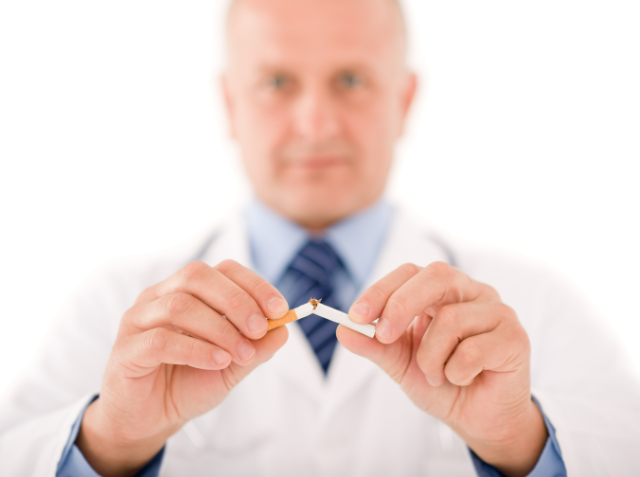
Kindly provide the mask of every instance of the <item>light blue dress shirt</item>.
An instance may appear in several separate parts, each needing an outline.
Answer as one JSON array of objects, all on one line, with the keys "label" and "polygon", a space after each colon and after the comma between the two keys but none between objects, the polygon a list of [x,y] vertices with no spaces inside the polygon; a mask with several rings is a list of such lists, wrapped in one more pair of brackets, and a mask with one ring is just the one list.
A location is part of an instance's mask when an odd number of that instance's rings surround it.
[{"label": "light blue dress shirt", "polygon": [[[384,243],[394,215],[394,209],[388,202],[381,200],[368,208],[332,226],[323,233],[322,237],[331,245],[342,260],[345,267],[335,278],[334,287],[339,302],[346,310],[354,302],[370,274]],[[245,215],[253,265],[258,273],[271,283],[277,283],[296,254],[311,236],[307,230],[279,214],[254,198]],[[98,477],[75,444],[84,409],[71,430],[70,437],[58,467],[57,477]],[[566,477],[566,472],[553,426],[543,414],[549,437],[536,466],[528,477]],[[472,460],[479,477],[498,477],[502,474],[470,451]],[[164,449],[137,475],[141,477],[158,477]],[[539,403],[532,398],[539,408]]]},{"label": "light blue dress shirt", "polygon": [[[380,201],[372,206],[332,226],[321,235],[328,242],[342,260],[345,269],[339,269],[334,279],[334,289],[339,304],[348,310],[370,274],[385,240],[393,215],[393,208],[387,201]],[[274,285],[278,283],[296,254],[312,236],[307,230],[279,214],[255,199],[246,211],[246,218],[252,262],[257,273]]]}]

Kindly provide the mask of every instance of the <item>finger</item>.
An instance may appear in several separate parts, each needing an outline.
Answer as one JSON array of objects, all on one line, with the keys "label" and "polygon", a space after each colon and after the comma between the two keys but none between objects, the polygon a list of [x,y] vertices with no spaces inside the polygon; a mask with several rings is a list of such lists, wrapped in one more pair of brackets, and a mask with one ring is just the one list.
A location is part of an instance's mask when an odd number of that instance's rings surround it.
[{"label": "finger", "polygon": [[221,383],[229,391],[258,366],[272,357],[276,351],[284,345],[288,336],[287,327],[281,329],[270,331],[265,337],[254,342],[257,348],[255,360],[245,366],[233,362],[227,367],[218,372],[214,372],[191,368],[188,373],[183,373],[186,381],[174,391],[178,401],[207,403],[202,406],[197,414],[201,414],[218,405],[226,395],[220,393]]},{"label": "finger", "polygon": [[246,376],[257,367],[270,359],[286,342],[288,338],[288,331],[287,327],[280,327],[280,328],[272,330],[264,337],[254,342],[256,350],[255,359],[248,365],[244,366],[233,362],[229,367],[223,370],[225,382],[230,390],[234,387]]},{"label": "finger", "polygon": [[390,296],[403,285],[420,272],[421,268],[412,264],[404,264],[384,277],[367,289],[355,303],[351,307],[349,311],[349,316],[354,322],[363,324],[370,323],[380,317]]},{"label": "finger", "polygon": [[247,364],[253,359],[255,352],[253,344],[238,331],[233,324],[195,297],[186,293],[181,292],[163,296],[148,304],[138,305],[126,313],[123,324],[135,327],[134,333],[162,327],[179,331],[204,340],[223,348],[231,354],[234,361],[243,364]]},{"label": "finger", "polygon": [[186,365],[200,369],[217,370],[227,367],[231,362],[231,355],[216,345],[164,328],[156,328],[140,334],[130,336],[126,343],[122,352],[122,359],[126,364],[126,368],[132,373],[131,377],[140,377],[148,374],[158,366],[163,363],[178,365]]},{"label": "finger", "polygon": [[375,363],[398,383],[402,381],[409,367],[413,353],[429,325],[430,319],[425,314],[417,318],[402,338],[390,344],[384,344],[375,339],[371,339],[342,325],[338,327],[336,332],[338,340],[346,349]]},{"label": "finger", "polygon": [[394,291],[387,299],[376,328],[376,336],[381,342],[390,343],[396,340],[403,333],[414,318],[433,306],[440,306],[452,303],[476,300],[487,286],[475,281],[459,270],[443,262],[433,262],[427,267],[422,269]]},{"label": "finger", "polygon": [[489,303],[466,302],[447,305],[438,310],[423,338],[417,353],[417,359],[420,367],[431,385],[437,386],[443,383],[446,378],[444,372],[445,364],[458,344],[469,337],[494,330],[501,321],[516,317],[514,311],[506,305]]},{"label": "finger", "polygon": [[267,322],[262,310],[250,295],[221,272],[202,262],[191,262],[166,280],[155,285],[141,294],[139,300],[148,302],[150,297],[158,298],[165,295],[182,292],[190,294],[196,297],[220,314],[226,316],[242,334],[252,339],[258,339],[264,336],[267,330]]},{"label": "finger", "polygon": [[477,378],[480,373],[486,372],[509,373],[519,369],[523,371],[526,367],[529,345],[528,339],[524,330],[501,330],[499,327],[496,331],[485,333],[468,338],[461,342],[451,356],[445,367],[444,372],[448,381],[455,385],[464,386],[470,385]]},{"label": "finger", "polygon": [[290,310],[287,301],[277,289],[266,280],[251,270],[232,260],[226,260],[213,267],[222,273],[247,292],[250,296],[254,298],[267,318],[276,319],[283,317]]}]

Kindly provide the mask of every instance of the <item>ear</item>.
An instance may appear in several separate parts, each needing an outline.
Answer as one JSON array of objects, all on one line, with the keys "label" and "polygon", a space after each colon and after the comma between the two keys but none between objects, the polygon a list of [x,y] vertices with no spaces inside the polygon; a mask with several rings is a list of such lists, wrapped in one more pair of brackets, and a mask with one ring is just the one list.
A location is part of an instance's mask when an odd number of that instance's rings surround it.
[{"label": "ear", "polygon": [[418,86],[418,79],[416,74],[409,70],[406,75],[405,83],[403,89],[401,98],[400,125],[398,134],[399,138],[404,132],[408,114],[415,98]]},{"label": "ear", "polygon": [[231,90],[229,86],[229,78],[227,72],[220,74],[219,80],[219,84],[224,101],[228,124],[229,132],[230,136],[235,140],[236,139],[235,120],[235,112],[233,99]]}]

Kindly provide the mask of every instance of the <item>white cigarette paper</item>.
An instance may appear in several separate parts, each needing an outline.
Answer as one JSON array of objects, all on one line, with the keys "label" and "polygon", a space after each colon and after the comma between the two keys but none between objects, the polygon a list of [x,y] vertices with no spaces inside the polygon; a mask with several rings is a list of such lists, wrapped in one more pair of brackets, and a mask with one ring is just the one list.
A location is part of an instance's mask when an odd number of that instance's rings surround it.
[{"label": "white cigarette paper", "polygon": [[372,338],[375,336],[375,326],[371,324],[357,324],[350,320],[347,314],[328,306],[318,303],[315,309],[310,312],[313,313],[331,321],[341,324],[353,330]]},{"label": "white cigarette paper", "polygon": [[312,304],[308,302],[294,309],[298,319],[301,319],[306,317],[314,313],[314,308]]}]

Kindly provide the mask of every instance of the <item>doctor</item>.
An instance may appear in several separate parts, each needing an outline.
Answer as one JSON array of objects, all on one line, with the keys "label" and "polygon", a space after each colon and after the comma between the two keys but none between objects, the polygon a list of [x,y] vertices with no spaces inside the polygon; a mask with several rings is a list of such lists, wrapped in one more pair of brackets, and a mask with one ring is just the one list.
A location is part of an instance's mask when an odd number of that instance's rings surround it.
[{"label": "doctor", "polygon": [[[253,203],[199,243],[143,263],[113,270],[82,291],[58,320],[34,369],[5,399],[0,417],[0,467],[4,475],[81,476],[159,475],[354,476],[401,475],[474,476],[632,476],[640,470],[640,389],[623,352],[582,297],[540,268],[435,239],[432,233],[382,198],[395,148],[416,90],[416,78],[405,65],[406,35],[402,13],[395,0],[238,0],[231,8],[228,21],[228,66],[222,81],[230,124],[255,191]],[[313,297],[345,311],[359,324],[378,320],[374,339],[313,316],[267,333],[267,323]]]}]

